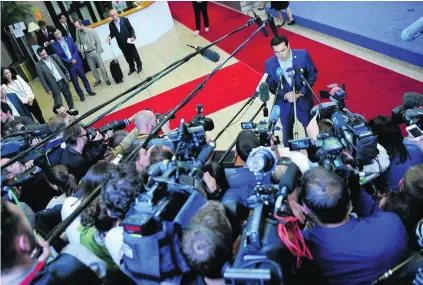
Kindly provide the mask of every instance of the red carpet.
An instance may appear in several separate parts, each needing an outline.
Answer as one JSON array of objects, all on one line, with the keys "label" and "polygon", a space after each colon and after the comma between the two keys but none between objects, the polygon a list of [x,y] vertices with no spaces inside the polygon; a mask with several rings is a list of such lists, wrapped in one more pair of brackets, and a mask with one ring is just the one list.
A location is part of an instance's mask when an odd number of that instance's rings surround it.
[{"label": "red carpet", "polygon": [[[280,28],[279,34],[283,34],[289,39],[291,48],[298,49],[307,49],[319,72],[318,79],[313,89],[318,94],[319,90],[326,89],[326,85],[333,83],[345,83],[348,96],[347,105],[351,110],[361,113],[369,119],[380,114],[390,115],[392,108],[402,103],[402,95],[406,92],[414,91],[423,94],[423,83],[417,81],[349,54]],[[213,41],[245,23],[249,18],[245,15],[211,2],[207,5],[210,22],[210,31],[206,34],[203,29],[200,35],[208,40]],[[270,38],[265,38],[263,34],[259,33],[248,43],[236,57],[241,61],[260,73],[264,73],[265,60],[274,55],[270,47]],[[191,1],[184,2],[180,1],[174,2],[168,1],[173,18],[193,30],[195,30],[194,13]],[[254,25],[222,41],[218,46],[230,54],[255,30],[256,26]],[[271,35],[270,27],[268,29],[269,35]]]},{"label": "red carpet", "polygon": [[[214,75],[199,94],[176,114],[176,119],[171,121],[171,126],[176,128],[182,118],[189,122],[196,113],[196,104],[203,104],[205,114],[209,114],[217,111],[250,97],[254,92],[261,77],[253,70],[247,66],[241,63],[237,63],[222,69]],[[99,127],[114,120],[120,120],[131,116],[142,109],[151,108],[154,112],[165,113],[179,104],[206,76],[204,76],[143,101],[113,113],[93,125],[95,127]],[[131,124],[128,129],[132,129],[134,124]]]}]

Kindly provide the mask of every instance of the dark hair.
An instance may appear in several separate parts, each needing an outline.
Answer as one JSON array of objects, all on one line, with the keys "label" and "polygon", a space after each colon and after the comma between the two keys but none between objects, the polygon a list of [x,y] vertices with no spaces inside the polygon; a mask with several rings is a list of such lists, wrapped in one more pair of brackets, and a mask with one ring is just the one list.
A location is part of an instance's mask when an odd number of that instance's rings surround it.
[{"label": "dark hair", "polygon": [[236,151],[237,153],[244,162],[246,162],[249,155],[253,149],[260,146],[260,142],[259,140],[253,131],[249,130],[242,130],[238,135],[236,142]]},{"label": "dark hair", "polygon": [[380,115],[371,119],[369,123],[369,126],[377,137],[378,143],[386,149],[388,154],[391,160],[398,152],[400,158],[399,164],[403,163],[409,158],[409,154],[403,142],[404,138],[401,132],[399,125],[394,122],[390,117]]},{"label": "dark hair", "polygon": [[61,108],[62,106],[63,108],[63,104],[57,104],[53,106],[53,110],[52,108],[54,114],[58,114],[57,109]]},{"label": "dark hair", "polygon": [[275,46],[276,46],[282,43],[285,43],[286,46],[288,46],[288,40],[285,36],[281,35],[277,37],[274,37],[271,41],[271,43],[270,43],[272,47]]},{"label": "dark hair", "polygon": [[[116,221],[108,216],[106,211],[104,211],[105,207],[100,203],[100,199],[98,196],[86,209],[81,212],[81,225],[88,227],[94,226],[100,231],[104,231],[110,229],[111,225]],[[109,174],[115,170],[117,166],[111,163],[107,162],[99,162],[91,167],[86,174],[81,180],[80,188],[82,189],[82,194],[81,201],[87,196],[98,186],[102,184]]]},{"label": "dark hair", "polygon": [[67,125],[66,119],[70,119],[68,115],[69,114],[63,113],[61,114],[57,114],[51,117],[47,123],[50,132],[54,132],[60,129],[61,129]]},{"label": "dark hair", "polygon": [[37,50],[37,54],[40,55],[41,53],[42,52],[47,49],[43,48],[45,47],[39,47]]},{"label": "dark hair", "polygon": [[65,194],[68,197],[72,195],[76,191],[78,186],[78,182],[76,178],[73,174],[69,166],[65,165],[55,165],[44,170],[44,173],[48,182],[57,186],[58,186],[60,192]]},{"label": "dark hair", "polygon": [[143,180],[140,174],[138,174],[135,168],[128,165],[119,165],[116,170],[111,172],[102,186],[102,199],[107,209],[111,214],[113,218],[119,219],[123,219],[130,208],[136,197],[138,197],[140,193],[144,192]]},{"label": "dark hair", "polygon": [[40,20],[37,22],[38,26],[41,26],[39,27],[46,25],[46,22],[44,20]]},{"label": "dark hair", "polygon": [[17,77],[15,73],[12,69],[3,67],[1,69],[1,84],[7,84],[5,85],[9,84],[4,77],[4,72],[6,69],[10,71],[12,76],[12,80],[17,80]]},{"label": "dark hair", "polygon": [[349,211],[350,201],[349,191],[345,183],[340,176],[322,167],[311,168],[311,169],[304,173],[301,182],[301,193],[304,202],[322,223],[339,223],[345,218]]},{"label": "dark hair", "polygon": [[15,237],[20,233],[19,225],[20,223],[19,216],[13,213],[9,208],[8,202],[5,199],[1,198],[1,246],[2,250],[1,255],[1,267],[2,273],[6,273],[9,270],[13,269],[17,265],[19,260],[19,256],[15,249]]},{"label": "dark hair", "polygon": [[128,134],[128,131],[124,130],[117,130],[119,131],[115,131],[112,136],[109,140],[109,146],[112,148],[116,148]]},{"label": "dark hair", "polygon": [[182,250],[191,268],[198,274],[204,277],[213,278],[217,278],[221,277],[221,272],[223,267],[226,262],[231,260],[232,256],[232,248],[233,244],[232,227],[226,215],[226,211],[224,207],[220,202],[214,201],[208,201],[197,213],[191,220],[188,229],[184,230],[182,240]]},{"label": "dark hair", "polygon": [[154,145],[156,146],[152,146],[149,159],[151,165],[162,161],[167,159],[168,160],[172,159],[173,155],[172,151],[168,148],[164,146],[160,145]]},{"label": "dark hair", "polygon": [[66,14],[62,12],[57,15],[57,19],[60,20],[62,16],[66,16]]},{"label": "dark hair", "polygon": [[77,140],[82,134],[82,125],[78,124],[76,124],[66,129],[63,133],[63,141],[67,143],[68,145],[72,146],[76,146],[77,144]]}]

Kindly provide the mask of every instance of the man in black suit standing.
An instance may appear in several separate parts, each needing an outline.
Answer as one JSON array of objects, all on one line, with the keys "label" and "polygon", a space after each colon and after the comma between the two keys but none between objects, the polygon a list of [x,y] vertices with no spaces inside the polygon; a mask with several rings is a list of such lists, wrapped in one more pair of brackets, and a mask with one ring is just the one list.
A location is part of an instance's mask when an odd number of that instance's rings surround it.
[{"label": "man in black suit standing", "polygon": [[43,20],[39,20],[37,25],[41,28],[37,31],[36,30],[37,41],[38,45],[45,48],[48,54],[52,54],[54,53],[51,45],[54,43],[54,38],[53,34],[55,30],[55,28],[46,24],[47,23]]},{"label": "man in black suit standing", "polygon": [[61,31],[62,35],[63,36],[67,36],[71,37],[74,42],[76,42],[76,29],[73,23],[72,22],[68,22],[65,14],[63,13],[61,13],[57,16],[60,24],[56,27]]},{"label": "man in black suit standing", "polygon": [[128,75],[132,74],[135,70],[134,60],[137,66],[137,73],[140,73],[142,70],[142,63],[140,57],[134,43],[127,43],[135,41],[135,32],[128,19],[124,17],[120,18],[116,10],[113,9],[108,12],[112,20],[109,24],[110,35],[107,38],[107,43],[109,43],[112,38],[116,37],[117,42],[120,49],[121,49],[124,56],[129,65],[130,69]]}]

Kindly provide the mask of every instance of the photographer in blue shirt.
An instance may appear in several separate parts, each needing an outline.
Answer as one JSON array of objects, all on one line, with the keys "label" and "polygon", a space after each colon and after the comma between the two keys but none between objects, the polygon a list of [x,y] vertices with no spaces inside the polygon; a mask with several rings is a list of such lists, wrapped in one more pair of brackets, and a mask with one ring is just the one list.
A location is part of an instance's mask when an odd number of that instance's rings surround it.
[{"label": "photographer in blue shirt", "polygon": [[399,127],[390,117],[380,115],[370,120],[369,125],[372,130],[378,139],[378,143],[386,149],[390,159],[390,167],[382,175],[379,179],[378,187],[382,192],[395,191],[399,191],[399,183],[407,170],[413,166],[423,163],[423,154],[417,144],[404,138]]}]

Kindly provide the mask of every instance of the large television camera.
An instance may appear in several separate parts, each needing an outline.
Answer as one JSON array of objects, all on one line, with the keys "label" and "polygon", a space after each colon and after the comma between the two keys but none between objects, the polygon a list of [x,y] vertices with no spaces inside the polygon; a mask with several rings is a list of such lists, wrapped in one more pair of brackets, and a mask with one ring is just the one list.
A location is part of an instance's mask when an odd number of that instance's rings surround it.
[{"label": "large television camera", "polygon": [[423,128],[423,95],[415,93],[410,92],[403,95],[403,104],[394,108],[392,111],[392,116],[393,120],[399,124],[405,123],[408,127],[409,126],[416,124],[419,128]]},{"label": "large television camera", "polygon": [[248,207],[254,211],[248,220],[241,238],[240,248],[232,266],[228,266],[224,268],[223,275],[228,284],[281,284],[291,273],[294,258],[285,247],[278,233],[278,226],[280,222],[276,217],[284,217],[292,215],[287,200],[288,194],[294,190],[298,171],[296,164],[291,164],[282,179],[279,185],[263,185],[263,177],[273,171],[277,165],[277,160],[270,148],[261,146],[253,150],[246,161],[249,168],[255,175],[257,179],[257,183],[254,194],[247,199]]},{"label": "large television camera", "polygon": [[170,141],[174,144],[175,148],[175,155],[179,160],[186,161],[193,157],[197,156],[201,151],[203,146],[207,143],[206,138],[205,131],[210,131],[214,129],[214,123],[211,119],[206,117],[202,114],[203,110],[203,106],[199,104],[197,107],[197,115],[187,124],[182,118],[179,128],[168,133],[168,137]]},{"label": "large television camera", "polygon": [[[269,118],[269,121],[263,120],[258,123],[250,122],[242,122],[240,127],[244,130],[253,130],[260,142],[260,145],[266,147],[271,146],[271,142],[274,132],[280,130],[280,128],[276,126],[276,124],[280,117],[280,107],[275,105],[272,109],[271,114]],[[279,138],[280,137],[276,136],[277,140],[274,144],[280,144]]]},{"label": "large television camera", "polygon": [[181,252],[181,244],[182,228],[187,226],[200,207],[206,203],[206,192],[202,187],[200,169],[211,155],[215,146],[212,142],[203,148],[198,158],[190,162],[173,160],[160,162],[151,166],[149,170],[149,177],[146,187],[146,191],[137,198],[133,207],[128,213],[123,222],[124,233],[123,264],[123,271],[139,284],[143,284],[147,281],[156,283],[147,284],[158,284],[162,281],[175,278],[190,270]]}]

